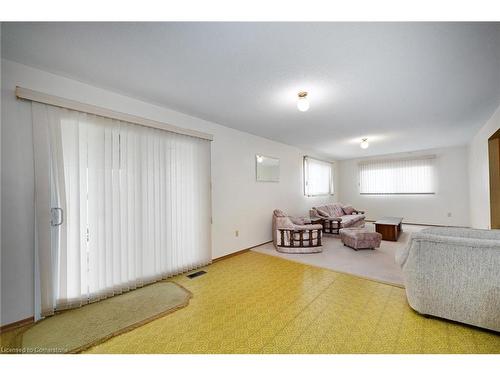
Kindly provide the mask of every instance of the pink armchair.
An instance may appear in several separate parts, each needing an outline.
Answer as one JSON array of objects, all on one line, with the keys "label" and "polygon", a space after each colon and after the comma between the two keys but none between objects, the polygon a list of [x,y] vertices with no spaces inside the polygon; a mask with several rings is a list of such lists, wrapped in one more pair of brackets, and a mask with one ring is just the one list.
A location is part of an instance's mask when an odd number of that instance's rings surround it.
[{"label": "pink armchair", "polygon": [[310,224],[310,219],[306,218],[297,218],[286,215],[283,211],[277,209],[273,211],[273,217],[272,221],[273,227],[273,243],[277,251],[287,253],[317,253],[322,251],[322,224]]}]

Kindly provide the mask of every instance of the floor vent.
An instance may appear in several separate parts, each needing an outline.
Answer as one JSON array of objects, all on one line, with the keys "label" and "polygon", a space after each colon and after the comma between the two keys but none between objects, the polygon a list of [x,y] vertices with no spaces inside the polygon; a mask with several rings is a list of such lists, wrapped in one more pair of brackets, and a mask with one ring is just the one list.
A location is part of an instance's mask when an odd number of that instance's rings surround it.
[{"label": "floor vent", "polygon": [[203,275],[206,274],[206,271],[200,271],[187,275],[188,278],[192,279]]}]

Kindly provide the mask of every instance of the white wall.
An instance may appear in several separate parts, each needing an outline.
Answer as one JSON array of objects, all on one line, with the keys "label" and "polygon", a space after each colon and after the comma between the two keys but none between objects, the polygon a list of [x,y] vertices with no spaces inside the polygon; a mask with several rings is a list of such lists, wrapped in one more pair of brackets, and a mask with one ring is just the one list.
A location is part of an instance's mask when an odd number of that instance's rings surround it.
[{"label": "white wall", "polygon": [[[296,148],[242,132],[96,87],[9,61],[2,60],[2,80],[2,172],[2,204],[1,321],[1,325],[33,316],[34,264],[34,189],[31,108],[30,103],[15,99],[14,90],[16,85],[91,104],[213,134],[212,152],[213,258],[218,257],[271,240],[271,216],[273,208],[281,208],[294,215],[307,215],[309,207],[333,201],[333,197],[317,198],[303,197],[302,160],[304,152]],[[280,183],[256,183],[255,178],[255,153],[280,158],[281,178]],[[235,237],[235,230],[239,230],[239,237]]]},{"label": "white wall", "polygon": [[491,229],[490,210],[489,170],[488,140],[500,127],[500,106],[490,119],[478,132],[474,137],[469,145],[468,152],[468,163],[470,178],[470,210],[471,226],[474,228],[487,229]]},{"label": "white wall", "polygon": [[[383,216],[395,216],[404,218],[404,222],[440,225],[469,226],[469,205],[467,159],[467,146],[462,146],[390,155],[395,157],[424,155],[435,154],[437,157],[436,161],[438,182],[438,190],[436,195],[410,195],[372,196],[359,194],[359,185],[358,162],[363,159],[345,160],[338,162],[339,176],[340,198],[342,202],[351,204],[357,208],[366,211],[367,219],[375,220]],[[450,212],[452,217],[447,217]]]}]

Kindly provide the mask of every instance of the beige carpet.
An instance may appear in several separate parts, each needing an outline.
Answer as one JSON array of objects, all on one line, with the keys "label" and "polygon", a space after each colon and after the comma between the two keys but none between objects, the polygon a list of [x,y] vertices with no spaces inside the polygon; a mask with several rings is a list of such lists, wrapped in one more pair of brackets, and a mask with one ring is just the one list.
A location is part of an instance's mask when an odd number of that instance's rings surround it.
[{"label": "beige carpet", "polygon": [[[323,252],[314,254],[285,254],[277,252],[271,242],[252,249],[254,251],[287,259],[311,265],[330,269],[336,271],[343,272],[383,282],[399,285],[403,286],[403,280],[400,268],[395,262],[394,257],[397,249],[406,246],[411,232],[421,231],[425,226],[409,225],[403,225],[403,232],[400,236],[397,242],[389,241],[382,241],[380,248],[373,250],[360,250],[356,251],[343,245],[338,236],[325,235],[323,239]],[[373,223],[366,223],[366,229],[375,231]]]},{"label": "beige carpet", "polygon": [[128,331],[183,307],[187,306],[191,297],[191,292],[174,282],[158,282],[147,286],[73,310],[69,310],[42,320],[24,332],[20,338],[21,353],[75,353],[120,334]]}]

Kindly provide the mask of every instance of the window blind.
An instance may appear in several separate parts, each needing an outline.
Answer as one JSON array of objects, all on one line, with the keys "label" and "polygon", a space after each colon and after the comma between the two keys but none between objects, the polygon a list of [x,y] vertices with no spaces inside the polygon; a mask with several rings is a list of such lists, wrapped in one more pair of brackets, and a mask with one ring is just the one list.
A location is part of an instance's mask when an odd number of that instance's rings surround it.
[{"label": "window blind", "polygon": [[360,194],[434,194],[436,186],[435,175],[435,156],[427,156],[418,158],[377,160],[371,161],[364,161],[359,164],[359,182]]},{"label": "window blind", "polygon": [[308,196],[329,195],[334,193],[333,172],[332,164],[328,162],[305,156],[304,159],[304,187],[305,195]]},{"label": "window blind", "polygon": [[33,102],[32,106],[35,141],[36,179],[37,231],[39,237],[37,252],[40,264],[42,316],[50,315],[56,310],[74,307],[114,295],[210,263],[211,257],[210,141],[203,139]]}]

